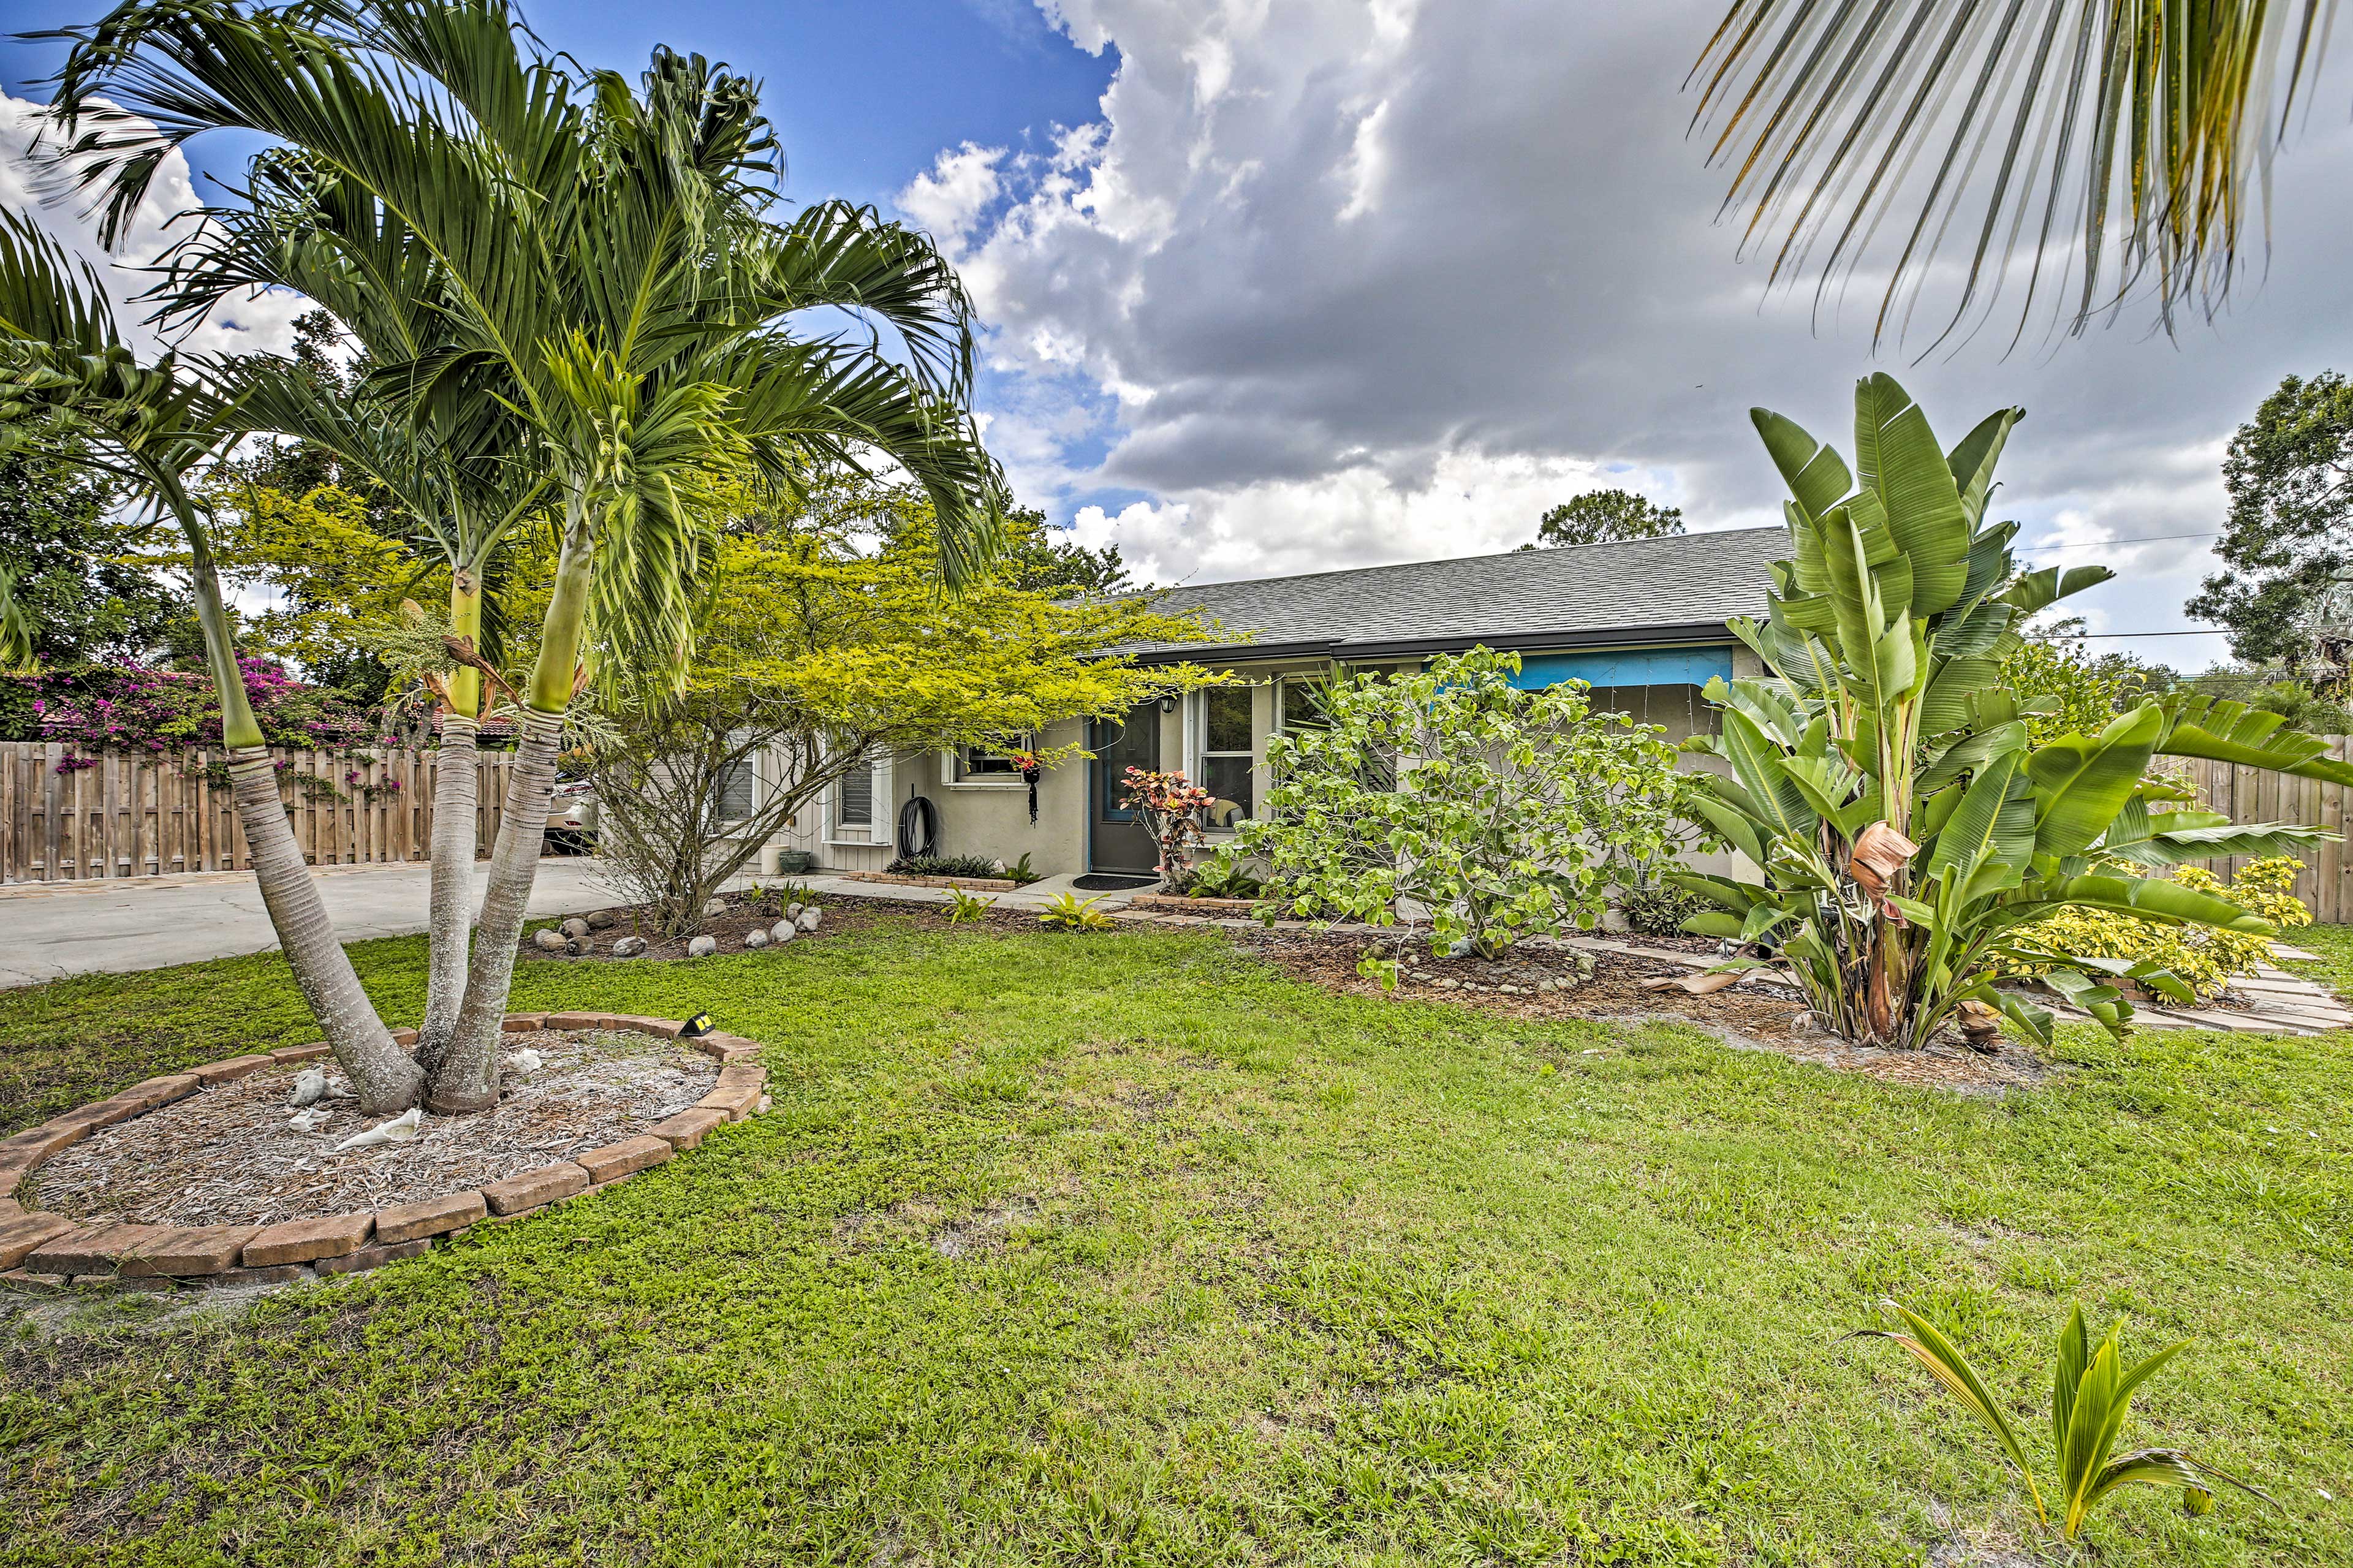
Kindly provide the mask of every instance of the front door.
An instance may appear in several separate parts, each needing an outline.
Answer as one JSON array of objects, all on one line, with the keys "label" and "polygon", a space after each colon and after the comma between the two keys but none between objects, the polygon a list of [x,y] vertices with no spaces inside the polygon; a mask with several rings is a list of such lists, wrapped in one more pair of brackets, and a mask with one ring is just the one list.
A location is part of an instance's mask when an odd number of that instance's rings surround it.
[{"label": "front door", "polygon": [[1131,711],[1125,721],[1096,720],[1090,724],[1090,749],[1096,754],[1090,765],[1090,867],[1096,871],[1152,875],[1157,868],[1157,846],[1134,812],[1120,805],[1125,770],[1132,766],[1153,772],[1159,770],[1161,718],[1156,703],[1145,703]]}]

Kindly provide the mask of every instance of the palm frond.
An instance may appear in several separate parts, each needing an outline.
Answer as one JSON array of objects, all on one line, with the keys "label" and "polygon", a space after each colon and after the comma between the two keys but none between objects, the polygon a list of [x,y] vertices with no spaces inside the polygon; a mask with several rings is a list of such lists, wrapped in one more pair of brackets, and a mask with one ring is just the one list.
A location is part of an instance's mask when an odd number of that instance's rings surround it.
[{"label": "palm frond", "polygon": [[2214,315],[2244,267],[2243,247],[2267,200],[2269,158],[2284,135],[2303,82],[2316,71],[2333,0],[1735,0],[1691,73],[1702,85],[1694,124],[1710,130],[1709,162],[1734,170],[1724,210],[1746,209],[1742,247],[1771,247],[1774,284],[1815,272],[1817,313],[1855,276],[1886,274],[1874,318],[1874,341],[1906,338],[1935,272],[1963,279],[1926,352],[1988,321],[2005,292],[2018,291],[2019,335],[2040,315],[2072,334],[2146,294],[2168,333],[2185,309]]}]

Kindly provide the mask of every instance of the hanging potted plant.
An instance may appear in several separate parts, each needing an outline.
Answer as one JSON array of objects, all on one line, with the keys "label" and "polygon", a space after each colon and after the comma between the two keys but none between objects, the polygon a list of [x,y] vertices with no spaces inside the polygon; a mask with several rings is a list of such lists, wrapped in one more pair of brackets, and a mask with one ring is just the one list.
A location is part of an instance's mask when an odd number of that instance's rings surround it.
[{"label": "hanging potted plant", "polygon": [[1042,773],[1042,763],[1038,753],[1028,749],[1018,749],[1008,753],[1008,760],[1018,771],[1027,786],[1029,822],[1033,826],[1037,824],[1039,813],[1038,784]]}]

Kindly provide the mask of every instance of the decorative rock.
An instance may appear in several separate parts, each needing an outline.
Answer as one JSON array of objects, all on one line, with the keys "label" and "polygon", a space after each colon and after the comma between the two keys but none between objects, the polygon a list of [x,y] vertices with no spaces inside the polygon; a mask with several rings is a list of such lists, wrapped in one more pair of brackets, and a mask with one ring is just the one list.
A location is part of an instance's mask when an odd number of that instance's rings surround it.
[{"label": "decorative rock", "polygon": [[429,1237],[393,1245],[369,1247],[342,1257],[319,1259],[314,1267],[319,1275],[331,1276],[370,1269],[398,1259],[419,1256],[429,1250],[433,1243]]},{"label": "decorative rock", "polygon": [[593,943],[585,937],[567,939],[564,945],[564,950],[568,956],[583,956],[593,951]]},{"label": "decorative rock", "polygon": [[673,1153],[671,1144],[662,1138],[641,1134],[618,1142],[575,1155],[574,1163],[586,1171],[594,1182],[600,1184],[668,1161]]},{"label": "decorative rock", "polygon": [[781,945],[794,940],[799,933],[799,929],[791,918],[778,921],[768,931],[767,935],[772,944]]},{"label": "decorative rock", "polygon": [[320,1258],[341,1257],[355,1251],[368,1240],[374,1223],[373,1215],[361,1213],[290,1220],[267,1227],[245,1245],[241,1259],[249,1268],[308,1262]]},{"label": "decorative rock", "polygon": [[809,932],[817,930],[823,911],[819,908],[810,907],[803,910],[797,917],[797,923],[801,931]]},{"label": "decorative rock", "polygon": [[533,934],[533,940],[535,946],[544,952],[558,952],[565,951],[567,940],[560,931],[543,928]]},{"label": "decorative rock", "polygon": [[485,1186],[480,1194],[492,1213],[502,1215],[515,1215],[586,1191],[593,1181],[587,1171],[578,1164],[565,1162],[530,1171]]},{"label": "decorative rock", "polygon": [[785,921],[797,922],[807,906],[798,900],[786,903],[784,912]]},{"label": "decorative rock", "polygon": [[76,1228],[70,1221],[52,1214],[34,1212],[0,1223],[0,1268],[16,1268],[39,1246],[63,1232]]},{"label": "decorative rock", "polygon": [[729,907],[722,899],[712,899],[705,904],[703,913],[706,918],[718,918],[729,913]]},{"label": "decorative rock", "polygon": [[483,1194],[477,1190],[403,1204],[377,1211],[375,1215],[375,1241],[386,1247],[458,1230],[484,1217],[487,1208]]},{"label": "decorative rock", "polygon": [[564,921],[558,928],[562,935],[568,939],[578,939],[586,937],[592,928],[584,918],[573,917]]},{"label": "decorative rock", "polygon": [[755,928],[744,935],[744,947],[748,951],[754,951],[765,948],[771,943],[768,934],[765,930]]},{"label": "decorative rock", "polygon": [[322,1069],[310,1067],[299,1074],[288,1102],[290,1107],[297,1109],[311,1106],[324,1097],[327,1085],[326,1075]]},{"label": "decorative rock", "polygon": [[129,1278],[178,1278],[217,1275],[236,1267],[245,1246],[259,1233],[259,1226],[233,1225],[194,1227],[161,1226],[153,1228],[168,1234],[144,1241],[122,1256],[119,1272]]},{"label": "decorative rock", "polygon": [[706,1133],[729,1120],[726,1114],[718,1110],[691,1108],[670,1117],[649,1129],[649,1135],[662,1139],[677,1150],[691,1149],[698,1146]]},{"label": "decorative rock", "polygon": [[700,958],[713,955],[717,951],[717,942],[715,937],[707,934],[695,937],[689,943],[687,952],[688,958]]},{"label": "decorative rock", "polygon": [[593,911],[585,918],[587,928],[593,931],[609,929],[617,923],[617,916],[610,909]]},{"label": "decorative rock", "polygon": [[649,944],[643,936],[630,935],[617,939],[611,951],[614,957],[620,959],[628,959],[641,956],[648,951]]}]

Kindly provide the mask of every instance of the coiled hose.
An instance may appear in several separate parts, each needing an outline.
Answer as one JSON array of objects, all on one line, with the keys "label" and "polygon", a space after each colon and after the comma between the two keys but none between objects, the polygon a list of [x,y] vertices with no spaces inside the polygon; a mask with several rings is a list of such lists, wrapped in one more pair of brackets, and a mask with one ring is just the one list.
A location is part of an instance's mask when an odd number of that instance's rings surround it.
[{"label": "coiled hose", "polygon": [[896,841],[898,854],[904,858],[932,855],[936,843],[939,821],[937,807],[929,797],[919,795],[908,799],[898,816]]}]

